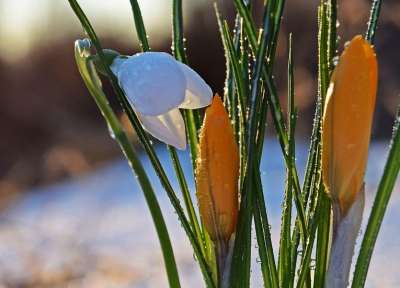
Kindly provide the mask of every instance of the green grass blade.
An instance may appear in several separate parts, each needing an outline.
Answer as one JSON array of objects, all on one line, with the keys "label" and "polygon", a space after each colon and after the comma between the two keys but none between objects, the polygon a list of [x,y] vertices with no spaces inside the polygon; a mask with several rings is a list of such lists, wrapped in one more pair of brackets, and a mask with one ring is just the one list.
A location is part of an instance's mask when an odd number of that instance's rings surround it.
[{"label": "green grass blade", "polygon": [[177,177],[182,194],[185,205],[189,219],[191,225],[198,242],[200,243],[200,247],[203,255],[206,256],[206,248],[201,244],[205,241],[201,230],[197,216],[190,193],[187,182],[185,178],[184,173],[177,154],[176,149],[168,145],[168,148],[173,164],[174,169]]},{"label": "green grass blade", "polygon": [[[303,252],[302,259],[299,270],[299,275],[296,287],[298,288],[307,287],[311,287],[311,283],[307,283],[305,286],[306,281],[309,281],[310,269],[311,258],[314,244],[315,240],[316,232],[318,225],[318,220],[320,216],[321,206],[321,199],[323,195],[322,186],[319,194],[320,196],[315,206],[310,213],[311,213],[311,218],[309,228],[310,226],[309,236]],[[318,287],[317,285],[313,287]]]},{"label": "green grass blade", "polygon": [[[275,128],[285,161],[286,166],[289,167],[289,160],[287,156],[286,149],[288,142],[288,135],[287,135],[282,112],[276,88],[271,76],[268,71],[269,67],[265,67],[265,60],[262,69],[262,75],[268,89],[267,97],[269,104]],[[293,183],[295,190],[294,196],[296,207],[299,217],[298,225],[300,225],[300,229],[303,242],[305,241],[307,230],[307,226],[304,208],[303,209],[301,190],[296,166],[291,167],[293,179]],[[255,31],[255,26],[249,11],[241,0],[235,0],[235,4],[244,21],[244,25],[249,41],[253,53],[257,55],[258,51],[257,41],[254,39],[257,39]]]},{"label": "green grass blade", "polygon": [[317,244],[316,251],[315,271],[314,276],[314,287],[323,287],[325,283],[325,275],[328,268],[328,262],[329,248],[331,225],[331,202],[325,191],[321,191],[322,195],[321,194],[320,216],[318,220]]},{"label": "green grass blade", "polygon": [[[173,0],[172,14],[173,34],[173,51],[174,55],[177,60],[187,64],[187,59],[184,46],[183,22],[182,9],[182,0]],[[198,141],[197,132],[200,128],[201,124],[201,118],[199,112],[190,110],[185,110],[183,114],[188,133],[188,139],[192,160],[193,171],[194,170],[197,157],[197,153]]]},{"label": "green grass blade", "polygon": [[[230,60],[228,49],[225,40],[222,40],[224,48],[226,63],[226,75],[224,95],[224,103],[228,110],[232,125],[234,128],[235,137],[239,143],[240,139],[240,135],[239,131],[240,127],[240,114],[238,108],[238,91],[236,87],[235,78],[233,71],[234,67]],[[239,53],[241,46],[242,22],[241,18],[239,14],[236,15],[233,42],[235,54]],[[217,15],[218,22],[220,32],[222,32],[221,26],[222,20],[218,19],[219,15]],[[221,38],[224,38],[223,34],[221,34]],[[243,70],[243,62],[242,64],[242,72]],[[240,177],[244,174],[240,173]]]},{"label": "green grass blade", "polygon": [[[249,170],[253,169],[253,165],[255,157],[253,153],[255,146],[259,121],[258,109],[261,105],[261,83],[262,73],[264,66],[265,57],[267,52],[268,40],[270,36],[270,23],[271,19],[269,16],[269,9],[266,9],[264,17],[264,22],[260,42],[257,49],[253,49],[258,52],[257,53],[254,71],[251,82],[251,94],[249,100],[249,108],[250,108],[247,131],[248,129],[248,141],[247,145],[248,149],[248,153],[247,166]],[[248,173],[251,175],[251,172]]]},{"label": "green grass blade", "polygon": [[[256,29],[251,15],[249,11],[245,5],[242,0],[235,0],[235,4],[239,12],[243,18],[245,31],[247,36],[249,40],[251,50],[256,56],[258,53],[258,46],[256,33]],[[278,111],[273,112],[274,119],[279,123],[277,130],[278,136],[282,138],[280,138],[280,142],[287,144],[287,136],[284,131],[284,125],[282,113],[276,91],[275,87],[272,84],[272,80],[270,76],[264,66],[262,68],[263,76],[267,79],[264,79],[267,84],[268,89],[273,90],[273,94],[271,101],[272,107]],[[266,42],[266,48],[270,44]],[[270,35],[268,40],[273,39]],[[265,61],[261,62],[265,64]],[[269,87],[271,85],[274,87]]]},{"label": "green grass blade", "polygon": [[172,13],[173,17],[173,51],[176,58],[178,60],[184,63],[187,63],[187,60],[184,47],[183,23],[182,8],[182,0],[173,0],[173,9]]},{"label": "green grass blade", "polygon": [[263,272],[264,284],[265,287],[279,287],[279,279],[275,261],[272,242],[270,230],[270,226],[267,215],[267,211],[264,198],[262,184],[260,174],[259,172],[253,174],[255,187],[255,195],[253,204],[256,233],[259,250],[262,272]]},{"label": "green grass blade", "polygon": [[[249,106],[250,110],[249,117],[249,123],[247,128],[248,134],[247,145],[248,149],[246,169],[248,179],[251,179],[253,175],[259,174],[258,160],[256,157],[256,139],[258,131],[259,121],[259,115],[257,112],[261,104],[261,84],[262,70],[264,66],[264,61],[267,51],[268,40],[270,36],[270,23],[271,19],[268,8],[264,13],[263,32],[260,39],[251,86],[251,94],[249,100]],[[263,273],[265,287],[269,281],[273,287],[279,287],[278,279],[274,257],[272,247],[268,221],[264,202],[264,198],[261,185],[255,185],[254,187],[257,193],[253,196],[256,204],[254,218],[255,216],[255,225],[261,227],[256,227],[256,231],[264,231],[262,235],[257,235],[257,237],[262,243],[258,243],[263,271],[269,270],[271,279],[265,278],[267,272]],[[245,187],[245,193],[249,194],[253,193],[253,182],[248,180]],[[260,183],[255,180],[255,184]]]},{"label": "green grass blade", "polygon": [[278,137],[281,147],[281,148],[287,168],[291,170],[290,174],[293,179],[294,199],[298,216],[298,220],[296,222],[299,227],[300,235],[304,245],[307,237],[307,225],[305,213],[305,210],[303,206],[303,198],[301,192],[300,184],[298,176],[296,165],[290,166],[290,161],[288,156],[286,152],[286,148],[289,144],[288,138],[283,120],[282,112],[278,100],[277,92],[273,81],[270,76],[264,73],[268,89],[268,98],[272,112],[274,123],[275,128],[277,131]]},{"label": "green grass blade", "polygon": [[[236,236],[234,244],[229,282],[230,284],[229,288],[246,288],[250,287],[250,276],[251,254],[251,235],[252,213],[252,193],[244,193],[241,199],[237,226],[236,231]],[[244,181],[244,187],[248,180],[245,176]]]},{"label": "green grass blade", "polygon": [[137,117],[129,103],[123,91],[119,86],[116,78],[106,63],[102,47],[94,30],[89,21],[76,0],[67,0],[75,13],[84,29],[90,38],[97,52],[104,70],[110,80],[118,100],[129,118],[140,140],[143,145],[148,156],[167,194],[188,237],[198,261],[206,283],[210,287],[215,287],[212,278],[211,273],[201,249],[201,245],[194,234],[178,199],[154,150],[147,135],[143,129]]},{"label": "green grass blade", "polygon": [[[226,74],[224,96],[224,104],[228,109],[230,120],[231,118],[232,126],[236,128],[234,130],[236,138],[239,131],[238,125],[238,118],[236,117],[237,113],[236,94],[236,85],[234,79],[233,71],[233,67],[229,59],[229,55],[227,54],[227,50],[224,45],[225,54],[226,53],[225,57],[226,63]],[[234,47],[236,52],[239,50],[240,46],[241,22],[240,14],[237,14],[235,20],[235,28],[236,32],[235,32],[233,41],[234,43]]]},{"label": "green grass blade", "polygon": [[[174,55],[177,60],[187,64],[187,59],[184,46],[183,22],[182,9],[182,0],[174,0],[173,3],[172,15],[173,33],[173,51]],[[201,123],[196,123],[196,118],[200,119],[199,115],[195,115],[194,111],[190,110],[184,110],[184,116],[185,120],[188,131],[188,138],[191,152],[193,168],[195,168],[195,164],[197,157],[197,149],[198,143],[197,132],[200,127]]]},{"label": "green grass blade", "polygon": [[267,124],[266,122],[266,118],[268,110],[268,103],[269,102],[265,101],[267,97],[265,95],[265,87],[264,83],[262,83],[263,85],[262,92],[264,95],[262,96],[263,100],[261,106],[260,113],[259,128],[259,133],[257,136],[257,158],[259,163],[258,166],[260,167],[263,150],[264,143],[265,137],[265,132]]},{"label": "green grass blade", "polygon": [[[200,228],[199,222],[187,184],[175,149],[171,147],[169,147],[170,152],[174,163],[175,169],[185,201],[185,205],[188,213],[191,224],[199,243],[205,242],[206,246],[212,245],[205,239]],[[187,58],[185,53],[184,42],[183,27],[182,4],[182,0],[174,0],[172,12],[173,20],[173,47],[174,55],[177,60],[187,64]],[[196,125],[194,112],[191,110],[185,110],[183,113],[188,135],[188,139],[192,160],[193,171],[195,171],[198,143],[197,132],[200,126]],[[206,256],[206,248],[201,244],[202,254]]]},{"label": "green grass blade", "polygon": [[247,95],[246,83],[243,77],[245,74],[239,62],[239,54],[236,48],[239,43],[235,43],[230,34],[228,25],[227,25],[226,21],[222,20],[216,2],[214,6],[222,41],[226,56],[227,56],[228,67],[232,67],[234,84],[236,85],[236,90],[238,97],[233,97],[231,101],[231,105],[235,105],[235,107],[229,109],[233,112],[236,125],[237,135],[239,142],[241,170],[240,181],[240,187],[242,187],[244,182],[243,178],[245,174],[244,170],[246,158],[246,143],[245,139],[246,135],[245,117],[246,105],[246,93]]},{"label": "green grass blade", "polygon": [[399,108],[394,128],[394,130],[388,158],[384,170],[383,175],[379,184],[377,192],[363,239],[357,260],[352,284],[352,288],[364,287],[369,265],[375,245],[386,210],[395,184],[399,173],[400,165],[400,110]]},{"label": "green grass blade", "polygon": [[[256,235],[260,260],[262,274],[264,283],[264,287],[279,287],[278,281],[276,286],[272,279],[271,267],[269,257],[267,251],[267,246],[265,238],[265,235],[267,232],[270,238],[269,226],[264,226],[261,220],[262,219],[261,214],[262,209],[260,204],[254,196],[253,198],[254,219],[255,225]],[[259,174],[254,173],[253,178],[256,185],[256,194],[263,194],[262,188],[261,181]],[[273,258],[273,252],[272,255]]]},{"label": "green grass blade", "polygon": [[139,4],[138,4],[137,0],[130,0],[130,2],[134,19],[136,30],[141,47],[143,51],[147,51],[151,49],[149,45],[146,31],[143,20],[142,15]]},{"label": "green grass blade", "polygon": [[[298,213],[298,220],[296,225],[299,225],[301,238],[305,246],[307,227],[305,213],[302,203],[303,203],[299,181],[298,179],[296,166],[290,167],[288,157],[286,152],[286,148],[288,145],[288,134],[287,136],[281,109],[275,86],[271,77],[268,72],[272,67],[263,67],[263,77],[268,89],[267,98],[271,108],[271,113],[273,117],[275,129],[276,130],[283,154],[285,160],[286,166],[290,168],[293,179],[295,202]],[[244,25],[249,41],[252,50],[254,54],[257,54],[258,46],[257,48],[255,26],[253,21],[251,15],[241,0],[235,0],[235,4],[244,21]],[[282,14],[284,2],[281,0],[278,6],[280,12]],[[278,19],[277,23],[280,23],[281,14],[277,14]],[[262,136],[258,141],[263,141]],[[277,32],[273,35],[277,37]],[[278,31],[279,27],[275,30]]]},{"label": "green grass blade", "polygon": [[329,61],[328,57],[329,53],[332,49],[329,48],[330,38],[329,34],[329,30],[330,24],[329,26],[328,12],[325,4],[322,0],[319,9],[320,15],[318,39],[318,82],[319,86],[318,91],[321,96],[323,106],[325,97],[329,84],[329,80],[330,76],[329,69]]},{"label": "green grass blade", "polygon": [[280,287],[290,287],[290,283],[294,281],[295,274],[292,268],[292,256],[291,252],[292,248],[291,237],[290,232],[292,212],[292,193],[293,187],[292,183],[292,179],[288,174],[284,198],[283,203],[283,207],[281,219],[281,232],[280,237],[278,267],[279,279]]},{"label": "green grass blade", "polygon": [[337,36],[337,0],[328,0],[327,3],[327,14],[329,22],[328,25],[328,38],[327,42],[328,42],[327,52],[329,63],[329,68],[330,72],[333,71],[334,67],[334,62],[333,60],[336,54],[337,50],[337,45],[338,41]]},{"label": "green grass blade", "polygon": [[[243,75],[242,74],[243,83],[245,91],[244,95],[245,97],[243,100],[246,110],[249,104],[248,97],[249,93],[250,95],[250,90],[251,72],[252,72],[250,68],[251,67],[252,59],[251,55],[249,55],[249,45],[244,32],[243,33],[242,25],[243,27],[242,23],[239,31],[240,33],[240,63],[242,67],[242,71]],[[241,23],[243,22],[241,18]]]},{"label": "green grass blade", "polygon": [[[321,0],[320,9],[318,57],[319,69],[319,97],[321,116],[322,116],[324,104],[329,83],[329,78],[333,68],[333,59],[335,55],[336,47],[336,21],[337,9],[336,0],[329,0],[325,3]],[[318,153],[316,159],[316,169],[314,172],[316,175],[314,183],[320,187],[319,191],[322,193],[319,197],[321,202],[320,207],[320,214],[318,226],[314,282],[314,286],[324,286],[325,282],[325,275],[328,268],[328,259],[330,246],[331,230],[331,201],[325,192],[321,177],[321,165],[320,161],[321,157],[321,121],[320,121],[317,135]],[[314,188],[315,192],[318,190]]]},{"label": "green grass blade", "polygon": [[[314,278],[314,287],[323,287],[328,262],[330,231],[330,202],[325,195],[319,195],[319,193],[323,193],[320,170],[321,146],[321,122],[323,111],[325,95],[329,84],[329,76],[332,68],[333,58],[336,51],[336,2],[332,0],[326,2],[322,0],[318,10],[318,23],[319,27],[318,36],[318,95],[311,139],[303,187],[303,203],[305,210],[308,206],[310,212],[316,201],[321,196],[320,217],[318,221],[317,250]],[[296,229],[293,238],[293,247],[292,254],[294,258],[299,244],[297,230]],[[305,268],[308,263],[304,263],[304,254],[303,252],[302,264]],[[309,211],[308,222],[311,221],[311,214]],[[298,260],[295,257],[292,261]]]},{"label": "green grass blade", "polygon": [[240,112],[242,119],[240,120],[244,125],[244,119],[243,110],[245,106],[243,100],[245,97],[245,91],[244,82],[242,77],[243,73],[242,69],[239,63],[239,56],[236,50],[234,45],[233,40],[230,34],[228,25],[227,25],[226,21],[223,21],[220,14],[218,10],[217,4],[215,4],[215,11],[217,18],[220,30],[222,40],[226,53],[233,68],[233,73],[239,96],[239,106]]},{"label": "green grass blade", "polygon": [[[285,4],[285,0],[280,0],[271,2],[273,12],[271,17],[273,18],[271,27],[272,33],[272,37],[270,37],[269,46],[267,54],[267,61],[268,71],[272,72],[273,64],[274,66],[275,55],[280,27],[281,22],[283,17],[282,16]],[[263,97],[260,114],[260,133],[258,143],[258,158],[261,159],[262,155],[262,147],[264,142],[266,121],[267,113],[268,102],[268,98],[264,95]]]},{"label": "green grass blade", "polygon": [[[272,67],[275,59],[276,48],[278,43],[278,39],[283,12],[285,5],[285,0],[275,0],[277,1],[272,1],[272,11],[274,11],[272,17],[272,26],[271,24],[272,32],[272,36],[269,44],[268,55],[268,62],[269,70],[272,71]],[[268,5],[268,0],[267,3]]]},{"label": "green grass blade", "polygon": [[303,186],[304,204],[304,208],[306,208],[311,194],[315,187],[312,184],[318,181],[313,181],[318,170],[319,158],[320,158],[321,130],[321,122],[323,111],[325,94],[328,86],[329,76],[327,66],[327,45],[326,47],[327,23],[325,18],[326,12],[323,4],[318,7],[318,23],[319,27],[318,36],[318,96],[316,105],[310,144]]},{"label": "green grass blade", "polygon": [[[86,85],[107,123],[110,130],[113,134],[121,149],[125,155],[141,187],[152,218],[154,223],[163,255],[169,286],[179,288],[180,284],[178,272],[172,247],[167,228],[158,202],[148,177],[130,142],[117,117],[112,110],[102,89],[100,80],[96,72],[93,64],[88,61],[89,51],[84,51],[84,47],[79,47],[78,41],[75,47],[75,58],[82,77]],[[88,50],[91,48],[87,47]]]},{"label": "green grass blade", "polygon": [[[234,77],[237,88],[238,101],[234,101],[238,103],[237,115],[236,118],[238,119],[239,125],[238,124],[239,131],[238,136],[239,140],[241,171],[242,175],[244,175],[244,168],[246,164],[246,139],[245,141],[246,133],[246,127],[245,123],[246,119],[246,97],[247,90],[245,84],[244,76],[244,72],[240,66],[238,53],[236,52],[233,40],[229,32],[229,28],[227,23],[225,20],[223,23],[219,23],[222,25],[222,36],[226,46],[228,53],[230,62],[232,63],[234,73]],[[241,177],[241,183],[243,183],[243,177]]]},{"label": "green grass blade", "polygon": [[381,8],[383,0],[373,0],[368,26],[365,38],[372,44],[374,44],[376,29],[377,31],[377,25],[379,18]]},{"label": "green grass blade", "polygon": [[[289,287],[289,283],[293,281],[295,276],[292,270],[292,263],[290,251],[291,251],[291,230],[292,208],[292,194],[293,186],[292,179],[294,178],[289,175],[291,170],[287,168],[287,181],[284,198],[282,213],[281,229],[279,251],[278,272],[279,270],[279,281],[280,287]],[[295,138],[296,110],[294,106],[294,76],[293,59],[292,36],[290,33],[289,38],[288,74],[288,119],[289,141],[288,153],[291,166],[295,164]]]},{"label": "green grass blade", "polygon": [[[256,28],[252,19],[251,13],[245,1],[243,0],[235,0],[234,2],[237,9],[240,15],[243,19],[243,23],[245,31],[254,31],[254,33],[250,33],[246,32],[246,33],[249,38],[249,42],[251,45],[251,47],[257,47],[257,39],[255,31],[256,31]],[[256,55],[255,51],[253,50],[254,55]]]},{"label": "green grass blade", "polygon": [[183,110],[183,116],[185,123],[186,129],[187,127],[188,140],[190,151],[192,165],[193,171],[195,171],[196,159],[197,159],[198,137],[198,132],[200,125],[196,125],[196,118],[195,114],[199,114],[198,111],[193,111],[188,109],[184,109],[186,110]]}]

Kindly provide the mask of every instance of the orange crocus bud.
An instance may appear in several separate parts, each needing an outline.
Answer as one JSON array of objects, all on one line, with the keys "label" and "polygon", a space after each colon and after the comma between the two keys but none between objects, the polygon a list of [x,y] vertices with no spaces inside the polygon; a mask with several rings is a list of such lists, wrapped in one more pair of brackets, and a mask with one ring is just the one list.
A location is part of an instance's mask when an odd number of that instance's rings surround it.
[{"label": "orange crocus bud", "polygon": [[239,153],[238,148],[230,122],[228,115],[219,96],[217,94],[213,99],[211,106],[207,108],[205,115],[204,122],[200,134],[200,146],[196,170],[196,184],[200,213],[204,225],[212,240],[217,241],[227,242],[236,228],[238,209],[238,188],[239,166]]},{"label": "orange crocus bud", "polygon": [[349,43],[340,57],[339,61],[333,72],[326,99],[322,127],[322,162],[323,180],[327,191],[334,201],[339,204],[341,215],[345,216],[362,189],[365,170],[367,161],[368,151],[377,87],[377,64],[375,52],[372,46],[360,36],[356,36]]}]

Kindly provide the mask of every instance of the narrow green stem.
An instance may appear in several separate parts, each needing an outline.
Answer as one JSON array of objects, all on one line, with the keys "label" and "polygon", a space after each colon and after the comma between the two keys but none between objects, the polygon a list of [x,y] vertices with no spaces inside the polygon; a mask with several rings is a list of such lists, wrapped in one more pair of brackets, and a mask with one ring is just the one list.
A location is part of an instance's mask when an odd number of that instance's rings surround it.
[{"label": "narrow green stem", "polygon": [[[314,285],[323,287],[325,280],[325,276],[327,271],[330,240],[331,236],[331,204],[330,200],[325,193],[321,177],[321,165],[320,161],[321,157],[321,120],[323,112],[324,104],[329,83],[329,77],[333,68],[333,60],[336,50],[336,0],[328,0],[327,2],[321,1],[319,9],[318,60],[318,98],[317,109],[319,113],[315,115],[318,120],[317,126],[318,128],[316,136],[316,152],[313,177],[312,176],[313,191],[310,196],[311,200],[310,207],[316,197],[319,197],[321,202],[320,207],[318,225],[316,256],[314,279]],[[319,190],[319,194],[314,192]],[[320,186],[320,189],[315,188]]]},{"label": "narrow green stem", "polygon": [[371,258],[382,222],[399,173],[400,165],[400,109],[399,109],[394,127],[394,131],[391,144],[388,158],[384,170],[383,175],[379,184],[377,192],[365,232],[357,260],[352,284],[352,288],[364,287]]},{"label": "narrow green stem", "polygon": [[325,277],[328,267],[328,261],[330,238],[330,233],[332,224],[331,217],[331,204],[330,200],[325,191],[321,191],[322,195],[320,211],[320,216],[318,220],[318,231],[317,240],[316,255],[314,283],[314,287],[323,287],[325,282]]},{"label": "narrow green stem", "polygon": [[182,8],[182,0],[173,0],[173,8],[172,12],[173,20],[173,49],[175,57],[180,61],[187,64],[187,60],[184,47],[183,23]]},{"label": "narrow green stem", "polygon": [[[293,194],[292,196],[293,184],[293,178],[290,174],[291,169],[287,169],[287,181],[284,198],[282,216],[281,232],[279,250],[279,259],[278,263],[280,287],[289,287],[291,281],[294,281],[295,276],[292,270],[291,250],[292,248],[290,235],[291,231],[292,208]],[[296,115],[296,110],[294,104],[294,73],[292,39],[292,35],[290,33],[289,38],[288,74],[288,114],[289,146],[287,149],[290,161],[290,166],[295,165],[295,137]]]},{"label": "narrow green stem", "polygon": [[[170,155],[179,184],[182,194],[185,205],[191,226],[196,236],[198,241],[202,244],[204,242],[204,238],[202,233],[194,207],[188,186],[187,182],[185,179],[184,173],[177,154],[176,149],[168,145],[168,148]],[[204,257],[206,253],[204,245],[200,245],[201,250]]]},{"label": "narrow green stem", "polygon": [[365,38],[372,44],[374,44],[375,38],[375,34],[377,29],[377,25],[379,18],[381,8],[383,0],[373,0],[368,26]]},{"label": "narrow green stem", "polygon": [[[253,200],[254,218],[256,234],[258,248],[260,259],[260,265],[264,283],[264,287],[279,287],[273,284],[271,275],[269,267],[268,258],[264,234],[267,231],[264,231],[262,222],[261,221],[261,215],[260,217],[261,210],[260,206],[257,200],[254,198]],[[253,176],[256,177],[258,176]]]},{"label": "narrow green stem", "polygon": [[[206,248],[203,243],[207,246],[211,245],[204,236],[200,227],[199,222],[189,190],[178,158],[175,149],[169,146],[170,153],[173,160],[176,173],[180,183],[183,196],[184,196],[186,209],[194,232],[200,245],[203,255],[206,256]],[[172,14],[173,38],[173,49],[174,55],[177,60],[187,64],[187,58],[185,53],[183,27],[182,4],[182,0],[173,0]],[[192,110],[185,110],[183,113],[185,123],[188,133],[188,140],[190,148],[193,171],[195,171],[196,167],[198,141],[197,132],[200,126],[196,125],[195,114]]]},{"label": "narrow green stem", "polygon": [[[251,234],[252,212],[253,197],[252,193],[244,193],[241,199],[238,220],[232,258],[232,263],[229,282],[230,284],[229,288],[246,288],[250,287],[251,244]],[[245,186],[248,180],[246,175],[243,181]]]},{"label": "narrow green stem", "polygon": [[268,221],[267,211],[264,199],[262,184],[260,174],[259,172],[253,174],[254,180],[255,191],[255,195],[253,204],[254,214],[254,219],[259,249],[260,258],[265,287],[279,287],[279,279],[274,256],[270,228],[269,219]]},{"label": "narrow green stem", "polygon": [[[320,216],[322,197],[322,193],[319,193],[320,196],[314,206],[311,212],[310,229],[304,251],[303,250],[302,260],[299,271],[299,275],[296,287],[298,288],[302,288],[308,280],[310,274],[309,272],[312,253],[315,240],[316,232],[318,225],[318,220]],[[311,283],[308,283],[306,287],[310,287]],[[316,287],[318,286],[313,286]]]},{"label": "narrow green stem", "polygon": [[238,130],[243,131],[244,129],[244,124],[245,120],[244,115],[244,109],[245,105],[243,101],[245,98],[244,94],[246,93],[244,84],[243,79],[243,72],[238,60],[238,55],[232,38],[229,32],[229,28],[226,22],[222,20],[220,13],[219,13],[217,4],[215,3],[214,8],[215,6],[215,11],[217,18],[224,47],[228,57],[229,61],[233,68],[233,73],[235,82],[237,86],[239,98],[239,106],[240,120],[239,118],[241,128]]},{"label": "narrow green stem", "polygon": [[88,89],[106,121],[116,140],[127,159],[142,189],[154,223],[163,255],[169,283],[170,287],[180,288],[180,284],[178,272],[172,247],[167,228],[158,202],[148,177],[134,149],[122,127],[117,117],[114,113],[109,104],[106,97],[101,88],[101,83],[93,64],[88,61],[89,51],[89,47],[83,47],[78,44],[83,42],[76,41],[75,56],[78,67],[82,77]]},{"label": "narrow green stem", "polygon": [[[184,42],[183,26],[182,5],[182,0],[173,0],[172,15],[173,37],[173,52],[176,59],[186,64],[188,63],[185,51]],[[192,162],[193,172],[195,168],[197,156],[197,152],[198,142],[197,132],[200,128],[201,122],[201,118],[199,112],[190,110],[185,110],[183,114],[187,130],[188,130],[188,140],[190,148]],[[200,121],[196,121],[197,118]]]},{"label": "narrow green stem", "polygon": [[137,1],[138,0],[130,0],[133,15],[137,34],[139,39],[140,44],[143,51],[147,51],[151,49],[150,48],[148,41],[147,35],[142,16],[140,7]]},{"label": "narrow green stem", "polygon": [[[245,73],[243,68],[239,62],[239,54],[236,48],[237,48],[238,42],[234,42],[230,34],[228,25],[222,18],[217,5],[215,2],[214,6],[221,37],[227,59],[228,59],[228,66],[232,68],[232,79],[236,87],[237,97],[232,96],[231,105],[235,107],[230,109],[234,114],[234,121],[236,125],[235,129],[239,143],[240,155],[240,187],[243,187],[245,171],[244,173],[246,162],[246,141],[245,138],[247,133],[245,124],[246,118],[245,114],[246,108],[246,95],[248,91],[246,88],[246,82],[244,78]],[[235,38],[237,35],[238,31],[236,31]],[[237,37],[235,41],[238,41]]]}]

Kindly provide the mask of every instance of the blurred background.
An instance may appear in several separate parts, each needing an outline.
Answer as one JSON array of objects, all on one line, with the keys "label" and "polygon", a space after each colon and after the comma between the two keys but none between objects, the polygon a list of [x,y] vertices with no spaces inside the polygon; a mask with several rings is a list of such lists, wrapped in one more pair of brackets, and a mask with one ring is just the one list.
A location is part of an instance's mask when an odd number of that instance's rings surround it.
[{"label": "blurred background", "polygon": [[[112,269],[119,266],[107,257],[99,258],[98,253],[88,253],[86,247],[74,250],[83,232],[75,227],[68,230],[66,222],[48,223],[52,219],[68,219],[73,215],[76,222],[94,202],[99,204],[96,209],[100,209],[111,193],[124,195],[136,187],[128,169],[123,163],[119,149],[110,138],[105,124],[79,76],[73,57],[73,41],[85,36],[67,1],[41,0],[0,0],[0,156],[0,287],[67,287],[65,283],[75,283],[73,287],[103,287],[98,283],[106,283],[103,277],[122,280],[114,287],[164,287],[149,281],[131,282],[140,275],[130,268]],[[296,104],[299,108],[298,137],[300,141],[307,142],[310,134],[316,96],[317,48],[316,37],[318,0],[308,1],[287,1],[278,47],[275,75],[284,109],[286,96],[287,37],[291,31],[294,39]],[[382,10],[376,41],[380,82],[374,121],[373,138],[379,148],[375,159],[384,158],[400,93],[400,59],[398,52],[400,48],[400,3],[395,0],[385,0]],[[184,2],[186,44],[190,65],[203,76],[215,92],[222,93],[225,74],[225,62],[212,2],[208,0],[188,0]],[[81,0],[80,4],[89,17],[104,46],[128,55],[140,51],[134,29],[129,0],[102,1]],[[171,0],[141,0],[140,4],[148,31],[150,44],[154,51],[171,51]],[[339,1],[339,14],[338,32],[340,36],[339,50],[356,34],[365,34],[371,1],[365,0]],[[87,251],[85,260],[95,258],[101,262],[100,268],[91,262],[82,264],[99,273],[90,278],[86,269],[77,272],[68,266],[76,260],[67,261],[61,251]],[[35,251],[52,244],[56,239],[44,237],[51,229],[59,239],[71,240],[64,250],[50,250],[52,255],[64,259],[49,260],[42,255],[37,256]],[[218,0],[221,11],[232,23],[234,12],[232,1]],[[75,196],[78,190],[88,198],[78,200],[64,199],[64,188]],[[130,212],[109,215],[111,223],[137,214]],[[88,223],[83,227],[88,236],[100,232]],[[84,191],[89,189],[104,193],[105,200]],[[29,237],[36,237],[38,246],[22,247],[32,242]],[[128,233],[132,226],[122,226],[120,233]],[[149,236],[155,244],[153,249],[158,249],[151,230]],[[154,260],[163,274],[161,260]],[[182,261],[193,262],[189,253],[189,258],[181,257]],[[29,274],[26,267],[34,268],[35,273]],[[298,157],[300,162],[305,153],[305,148]],[[122,195],[118,205],[127,200]],[[106,90],[112,95],[110,87],[105,83]],[[126,249],[133,245],[130,237]],[[273,131],[269,128],[268,135],[273,138]],[[143,272],[148,279],[152,278],[148,272]],[[127,180],[120,180],[119,175],[124,175]],[[109,223],[108,230],[116,227]],[[94,230],[92,234],[87,231],[88,227]],[[262,15],[254,15],[259,20]],[[63,234],[67,230],[72,234]]]}]

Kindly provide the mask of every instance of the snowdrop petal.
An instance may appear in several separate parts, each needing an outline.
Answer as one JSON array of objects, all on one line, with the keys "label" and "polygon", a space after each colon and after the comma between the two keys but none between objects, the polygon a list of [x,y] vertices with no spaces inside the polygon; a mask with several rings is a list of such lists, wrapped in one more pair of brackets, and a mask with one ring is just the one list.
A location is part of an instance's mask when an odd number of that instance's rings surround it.
[{"label": "snowdrop petal", "polygon": [[207,83],[200,77],[201,76],[188,66],[182,63],[178,62],[179,65],[185,77],[186,81],[186,85],[185,98],[183,102],[179,107],[185,109],[196,109],[201,108],[207,106],[211,104],[213,94],[211,89]]},{"label": "snowdrop petal", "polygon": [[161,141],[173,146],[179,149],[184,150],[186,147],[186,142],[185,125],[179,109],[174,109],[166,113],[158,116],[147,116],[140,113],[136,112],[138,117],[141,122],[144,129],[153,136]]},{"label": "snowdrop petal", "polygon": [[111,71],[113,72],[116,77],[118,77],[119,73],[121,70],[121,68],[128,58],[118,57],[116,57],[113,62],[111,66],[110,67]]},{"label": "snowdrop petal", "polygon": [[117,67],[117,77],[122,88],[125,92],[130,102],[135,108],[139,112],[144,115],[155,116],[163,114],[177,107],[183,102],[185,93],[186,82],[185,77],[176,60],[170,54],[159,52],[147,52],[140,53],[130,57]]}]

